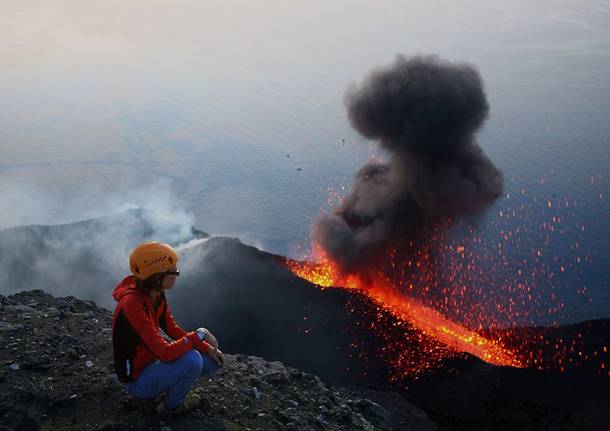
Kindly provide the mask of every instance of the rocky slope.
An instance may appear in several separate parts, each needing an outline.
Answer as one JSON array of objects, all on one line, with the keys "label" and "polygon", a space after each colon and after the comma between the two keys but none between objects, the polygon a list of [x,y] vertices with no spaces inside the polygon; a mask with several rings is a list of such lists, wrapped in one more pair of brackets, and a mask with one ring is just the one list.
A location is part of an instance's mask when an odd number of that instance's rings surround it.
[{"label": "rocky slope", "polygon": [[[134,244],[149,238],[181,245],[180,285],[168,295],[174,316],[184,328],[209,327],[221,339],[224,350],[253,356],[228,356],[225,374],[200,384],[205,401],[198,411],[170,423],[171,429],[374,429],[503,430],[610,430],[610,319],[550,328],[515,328],[495,333],[520,352],[540,352],[545,370],[496,367],[464,354],[416,381],[390,383],[391,358],[401,357],[415,362],[429,351],[420,347],[417,336],[409,337],[409,327],[364,296],[345,289],[322,289],[296,276],[284,266],[285,257],[274,256],[232,238],[212,237],[194,229],[157,220],[147,212],[134,211],[62,226],[28,226],[0,231],[0,268],[4,269],[0,292],[7,296],[25,289],[41,288],[57,298],[36,290],[0,298],[0,429],[159,429],[152,402],[138,402],[123,397],[112,370],[109,309],[114,307],[111,290],[126,273],[127,254]],[[321,377],[324,382],[275,362],[266,362],[255,356],[279,361]],[[563,373],[556,371],[558,345],[569,346],[571,350],[559,349]],[[385,339],[405,341],[388,345]],[[67,295],[95,301],[81,301]],[[427,415],[408,403],[421,407]]]},{"label": "rocky slope", "polygon": [[204,400],[196,410],[176,417],[169,423],[164,423],[156,416],[154,407],[159,400],[138,401],[125,394],[114,375],[111,342],[111,312],[92,303],[71,297],[55,298],[39,289],[0,297],[0,356],[0,430],[36,430],[40,429],[79,430],[91,429],[110,430],[144,429],[179,430],[195,429],[208,430],[270,430],[274,429],[377,430],[405,429],[432,430],[437,428],[419,408],[415,407],[393,392],[368,390],[327,385],[314,375],[254,356],[226,354],[226,365],[219,375],[198,381],[196,388]]}]

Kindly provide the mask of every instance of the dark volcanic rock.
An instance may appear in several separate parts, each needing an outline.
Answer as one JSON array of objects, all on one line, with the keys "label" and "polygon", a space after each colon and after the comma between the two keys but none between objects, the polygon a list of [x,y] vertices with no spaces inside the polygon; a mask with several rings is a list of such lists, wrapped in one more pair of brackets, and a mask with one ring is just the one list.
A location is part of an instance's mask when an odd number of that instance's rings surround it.
[{"label": "dark volcanic rock", "polygon": [[[190,244],[180,248],[180,277],[176,287],[168,295],[173,314],[181,325],[188,328],[207,327],[221,339],[226,352],[239,352],[279,361],[320,376],[326,381],[341,384],[374,384],[387,381],[390,371],[383,359],[377,358],[385,342],[372,334],[367,324],[373,314],[377,313],[375,304],[366,297],[338,289],[322,290],[291,273],[271,255],[244,244],[235,238],[213,237],[172,220],[159,220],[159,216],[143,210],[133,210],[110,216],[57,226],[24,226],[0,231],[0,265],[5,271],[0,293],[9,294],[25,289],[39,288],[58,297],[71,296],[94,301],[99,306],[112,310],[115,304],[111,294],[114,287],[130,271],[127,264],[129,251],[139,242],[153,239],[174,244]],[[62,319],[81,313],[90,313],[91,303],[83,301],[77,307],[69,301],[59,300],[56,305],[45,310],[48,315]],[[39,305],[7,304],[6,313],[22,313],[18,324],[25,324]],[[73,360],[83,354],[75,348],[64,353]],[[12,326],[0,327],[0,332],[17,331]],[[402,326],[391,329],[403,336],[406,329]],[[65,372],[68,376],[73,371],[68,367]],[[11,306],[25,307],[22,311]],[[358,344],[353,340],[366,340]]]},{"label": "dark volcanic rock", "polygon": [[[191,227],[182,226],[170,220],[159,222],[157,217],[146,211],[135,210],[101,218],[57,226],[24,226],[0,231],[0,267],[5,269],[5,277],[0,287],[0,293],[6,294],[38,287],[57,297],[71,296],[94,301],[99,306],[112,310],[115,302],[111,295],[113,288],[128,273],[128,253],[138,242],[153,239],[175,244],[189,244],[180,248],[180,276],[175,288],[167,293],[173,314],[181,325],[188,328],[207,327],[222,340],[225,351],[244,353],[282,362],[319,376],[326,381],[341,384],[376,384],[387,381],[391,370],[384,358],[378,357],[385,341],[370,330],[368,323],[377,312],[377,305],[364,296],[340,289],[323,290],[297,277],[278,262],[277,257],[242,243],[236,238],[211,237]],[[82,301],[77,307],[70,301],[60,300],[45,313],[63,319],[77,313],[90,313],[91,302]],[[17,322],[24,325],[37,305],[12,304],[26,309],[22,310],[7,307],[6,313],[22,313],[24,317]],[[388,329],[403,339],[408,325],[396,326],[393,318],[386,313]],[[70,358],[78,358],[83,353],[74,348],[63,352]],[[418,355],[419,349],[414,349],[408,356]],[[1,332],[17,329],[5,326]]]},{"label": "dark volcanic rock", "polygon": [[409,401],[417,400],[417,405],[423,408],[441,430],[610,430],[610,379],[606,376],[601,376],[586,370],[564,373],[506,367],[497,367],[472,357],[446,365],[447,369],[435,372],[409,385],[403,394]]},{"label": "dark volcanic rock", "polygon": [[[195,388],[204,400],[194,412],[178,416],[168,423],[160,422],[154,408],[161,398],[149,401],[136,400],[125,394],[114,376],[111,341],[111,313],[89,301],[83,301],[72,297],[56,298],[40,290],[21,292],[8,297],[0,296],[2,307],[0,318],[0,344],[7,347],[0,351],[0,430],[28,430],[51,429],[76,430],[96,429],[103,430],[236,430],[311,429],[344,430],[384,430],[401,429],[434,430],[435,426],[422,411],[411,405],[395,393],[387,391],[369,391],[378,398],[374,401],[353,388],[329,386],[314,375],[254,356],[240,355],[226,355],[226,365],[219,375],[198,381]],[[403,417],[406,412],[416,426],[407,428],[395,421],[394,417]],[[393,403],[388,411],[379,399],[397,397],[402,401]]]},{"label": "dark volcanic rock", "polygon": [[[205,401],[195,414],[179,420],[171,428],[230,429],[329,429],[388,428],[388,411],[393,429],[434,430],[428,416],[442,429],[473,430],[558,429],[610,430],[610,374],[610,320],[552,328],[518,328],[511,331],[491,331],[522,353],[541,352],[543,368],[554,370],[559,344],[571,347],[560,366],[568,373],[495,367],[462,354],[444,368],[414,382],[400,382],[391,388],[388,383],[392,354],[418,364],[429,350],[422,349],[408,322],[400,321],[359,293],[342,289],[320,289],[291,273],[280,263],[285,260],[240,243],[237,239],[211,237],[191,229],[179,242],[198,239],[181,249],[179,284],[167,294],[175,317],[184,328],[208,327],[218,336],[225,351],[252,354],[229,356],[224,376],[201,384]],[[124,399],[114,377],[110,341],[110,312],[75,297],[55,298],[39,290],[0,297],[0,425],[13,429],[60,428],[77,429],[99,428],[112,429],[159,428],[151,403]],[[150,226],[145,213],[131,213],[62,226],[31,226],[0,231],[0,262],[7,270],[0,292],[10,293],[37,286],[60,297],[71,294],[113,309],[112,289],[127,272],[126,255],[137,240],[154,239],[172,242]],[[107,238],[114,248],[101,252],[91,245],[93,235],[96,240]],[[386,339],[404,340],[406,344],[388,345]],[[329,387],[328,382],[357,387]],[[284,367],[283,362],[323,378],[292,368]],[[31,272],[31,267],[54,270]],[[405,398],[427,413],[405,402]],[[363,389],[372,385],[379,390]]]},{"label": "dark volcanic rock", "polygon": [[[242,352],[283,362],[318,375],[326,381],[344,385],[384,385],[393,372],[387,361],[387,339],[400,339],[411,345],[408,353],[413,362],[428,354],[418,348],[417,337],[408,337],[414,328],[407,322],[399,322],[386,310],[379,310],[378,305],[361,293],[340,288],[322,289],[296,276],[283,265],[284,259],[243,244],[236,239],[212,237],[183,251],[179,285],[168,294],[174,316],[185,327],[207,326],[221,339],[227,351]],[[369,322],[380,319],[383,315],[385,338],[371,328]]]}]

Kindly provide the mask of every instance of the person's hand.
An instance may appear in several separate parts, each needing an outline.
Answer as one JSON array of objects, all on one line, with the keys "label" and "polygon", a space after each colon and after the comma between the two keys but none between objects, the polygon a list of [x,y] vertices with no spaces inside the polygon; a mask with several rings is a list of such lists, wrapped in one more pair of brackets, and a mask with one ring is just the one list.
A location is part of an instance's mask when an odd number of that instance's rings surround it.
[{"label": "person's hand", "polygon": [[224,365],[224,357],[222,353],[218,348],[213,346],[206,341],[201,341],[196,331],[192,333],[195,334],[194,343],[194,348],[202,354],[209,356],[213,360],[221,367]]},{"label": "person's hand", "polygon": [[210,346],[210,348],[206,354],[211,358],[217,363],[219,367],[223,367],[224,363],[224,357],[222,352],[218,349],[216,347]]},{"label": "person's hand", "polygon": [[219,345],[219,344],[215,336],[206,328],[199,328],[195,331],[201,333],[204,335],[204,341],[205,341],[212,346],[218,349]]}]

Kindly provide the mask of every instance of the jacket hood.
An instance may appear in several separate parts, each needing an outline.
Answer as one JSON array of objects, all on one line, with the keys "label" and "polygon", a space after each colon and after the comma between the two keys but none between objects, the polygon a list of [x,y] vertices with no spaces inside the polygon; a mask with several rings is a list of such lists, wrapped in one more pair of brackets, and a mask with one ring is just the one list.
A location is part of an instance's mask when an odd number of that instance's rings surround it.
[{"label": "jacket hood", "polygon": [[113,292],[113,298],[118,302],[124,297],[131,294],[137,294],[135,282],[135,277],[132,275],[125,277],[116,287]]}]

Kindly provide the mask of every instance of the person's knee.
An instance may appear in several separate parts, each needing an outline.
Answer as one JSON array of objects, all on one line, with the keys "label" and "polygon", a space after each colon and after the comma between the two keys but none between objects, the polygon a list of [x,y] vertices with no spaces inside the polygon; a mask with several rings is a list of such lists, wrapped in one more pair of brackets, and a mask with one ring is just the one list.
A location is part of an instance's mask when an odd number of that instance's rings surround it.
[{"label": "person's knee", "polygon": [[188,352],[183,356],[183,360],[187,369],[189,374],[198,375],[200,374],[203,366],[203,359],[201,355],[198,351],[193,349]]},{"label": "person's knee", "polygon": [[203,367],[201,375],[208,376],[213,376],[217,374],[221,371],[221,368],[215,365],[215,366],[207,368]]},{"label": "person's knee", "polygon": [[221,368],[216,361],[206,354],[202,354],[203,364],[201,376],[210,376],[220,373]]}]

